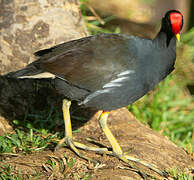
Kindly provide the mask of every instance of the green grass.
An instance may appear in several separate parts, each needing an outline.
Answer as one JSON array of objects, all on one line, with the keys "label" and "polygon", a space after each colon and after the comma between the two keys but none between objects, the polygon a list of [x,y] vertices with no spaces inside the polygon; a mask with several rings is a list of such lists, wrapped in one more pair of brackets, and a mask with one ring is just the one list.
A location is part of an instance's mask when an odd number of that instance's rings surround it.
[{"label": "green grass", "polygon": [[[149,125],[153,129],[160,132],[164,135],[168,137],[179,146],[184,148],[191,154],[193,153],[194,145],[194,100],[192,96],[185,96],[185,84],[180,82],[179,78],[174,74],[167,78],[155,88],[155,90],[149,93],[138,101],[127,108],[137,117],[137,119]],[[7,134],[3,136],[0,136],[0,154],[2,155],[8,153],[12,154],[29,153],[37,151],[42,151],[48,148],[54,148],[56,145],[56,141],[60,139],[63,135],[63,132],[59,133],[55,133],[61,124],[60,113],[56,111],[53,107],[49,107],[49,109],[41,112],[35,112],[32,114],[26,113],[25,119],[21,121],[17,120],[14,121],[16,134]],[[114,29],[104,29],[103,25],[96,19],[94,20],[87,20],[87,16],[92,14],[88,9],[86,5],[82,3],[82,12],[88,29],[91,34],[104,33],[120,33],[120,29],[118,26]],[[4,166],[0,165],[0,179],[5,180],[3,179],[17,180],[21,179],[21,174],[15,175],[11,172],[11,166]],[[194,29],[187,34],[185,36],[182,46],[188,43],[191,49],[191,62],[194,58],[194,50],[192,46],[193,42],[189,39],[194,39]],[[192,178],[188,175],[187,175],[174,169],[170,171],[172,176],[179,180],[191,180]],[[68,161],[67,167],[71,168],[75,163],[75,158]],[[55,170],[55,163],[49,159],[47,163]],[[106,23],[115,17],[107,17],[102,20]],[[89,175],[85,174],[85,179],[89,179]],[[0,159],[0,164],[3,160]]]},{"label": "green grass", "polygon": [[[120,29],[119,26],[114,27],[110,29],[104,28],[104,25],[108,22],[116,18],[113,16],[109,16],[104,18],[100,18],[100,20],[94,16],[94,15],[89,9],[87,5],[87,0],[80,0],[81,4],[81,7],[83,18],[85,21],[86,26],[88,31],[89,31],[90,34],[94,35],[100,33],[120,33]],[[87,18],[90,16],[90,17],[94,17],[95,18],[91,20]]]},{"label": "green grass", "polygon": [[173,168],[169,170],[166,171],[170,174],[170,176],[174,178],[172,179],[179,180],[193,180],[193,175],[191,173],[187,173],[187,174],[175,168]]},{"label": "green grass", "polygon": [[61,120],[59,116],[60,116],[60,113],[56,111],[57,110],[51,107],[47,107],[44,111],[42,111],[31,113],[26,113],[25,119],[21,120],[15,120],[12,122],[16,125],[15,132],[17,133],[11,134],[7,134],[4,136],[0,136],[0,154],[9,153],[30,153],[35,151],[39,151],[43,150],[47,148],[54,148],[56,144],[56,140],[57,140],[63,136],[63,132],[62,131],[59,135],[55,130]]},{"label": "green grass", "polygon": [[48,147],[56,137],[56,135],[53,135],[43,136],[43,134],[38,134],[34,133],[33,129],[31,129],[27,132],[22,131],[18,129],[16,129],[16,133],[14,134],[8,134],[4,136],[0,136],[0,154],[9,153],[30,153],[34,151],[40,151]]},{"label": "green grass", "polygon": [[[54,157],[50,157],[42,166],[45,172],[44,177],[47,176],[50,178],[52,173],[54,176],[56,172],[56,177],[53,179],[59,179],[57,178],[58,173],[61,173],[62,176],[65,177],[64,171],[69,171],[75,165],[76,161],[76,159],[74,158],[65,157],[66,160],[65,161],[60,158]],[[23,173],[19,170],[12,170],[15,169],[10,166],[11,165],[2,164],[4,163],[0,164],[0,180],[21,180],[25,179],[26,180],[31,179],[36,180],[40,179],[40,178],[42,174],[39,172],[38,172],[35,174],[27,175],[29,174]],[[88,174],[83,174],[81,179],[87,179],[91,176]],[[77,179],[79,179],[78,177]],[[60,178],[61,180],[61,177]]]},{"label": "green grass", "polygon": [[[41,111],[36,111],[33,113],[27,113],[24,119],[22,120],[14,120],[13,123],[14,123],[16,127],[15,129],[15,133],[11,134],[7,134],[3,136],[0,136],[0,155],[7,153],[21,153],[19,154],[41,151],[45,149],[53,149],[56,147],[57,143],[64,135],[64,126],[62,116],[62,112],[57,112],[59,111],[55,108],[51,107],[45,107],[45,110]],[[84,119],[80,117],[78,117],[72,114],[74,112],[71,112],[73,120],[74,119],[79,119],[79,121],[83,121]],[[73,130],[73,133],[77,133],[81,130]],[[59,132],[59,128],[60,126],[60,130]]]},{"label": "green grass", "polygon": [[10,166],[8,165],[9,166],[1,165],[0,166],[0,180],[22,180],[22,177],[20,173],[19,173],[16,175],[12,173],[12,170]]},{"label": "green grass", "polygon": [[194,117],[193,98],[189,97],[184,97],[183,94],[184,90],[182,89],[180,85],[176,84],[176,80],[175,76],[171,75],[157,86],[153,93],[151,92],[135,103],[129,106],[129,110],[134,113],[138,120],[140,120],[145,123],[149,124],[152,129],[159,131],[170,138],[174,142],[185,149],[188,144],[191,144],[194,150],[193,128],[194,130]]},{"label": "green grass", "polygon": [[20,170],[16,171],[13,172],[13,170],[11,166],[10,165],[6,165],[0,164],[0,180],[25,180],[23,179],[28,180],[32,179],[34,180],[38,180],[40,175],[41,174],[37,173],[33,175],[26,175],[24,176]]}]

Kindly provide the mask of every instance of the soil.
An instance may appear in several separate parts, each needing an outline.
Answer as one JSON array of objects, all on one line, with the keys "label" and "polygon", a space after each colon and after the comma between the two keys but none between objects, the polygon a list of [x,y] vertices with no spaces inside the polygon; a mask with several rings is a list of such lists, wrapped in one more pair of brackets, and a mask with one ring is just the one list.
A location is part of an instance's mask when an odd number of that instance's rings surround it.
[{"label": "soil", "polygon": [[[100,155],[93,152],[79,150],[87,156],[100,161],[101,163],[97,166],[82,159],[76,156],[71,150],[66,147],[62,147],[55,152],[52,150],[45,150],[41,152],[23,155],[13,156],[8,155],[3,163],[10,164],[15,174],[20,172],[25,180],[25,177],[39,173],[38,179],[83,179],[87,179],[113,180],[144,179],[141,175],[121,161],[114,157],[106,155]],[[111,112],[108,123],[110,128],[123,149],[123,151],[130,155],[138,158],[154,165],[161,170],[171,169],[175,167],[185,172],[189,168],[194,166],[194,160],[185,151],[174,144],[165,137],[153,131],[153,130],[137,121],[133,115],[125,108],[124,108]],[[110,145],[100,128],[97,120],[98,112],[83,126],[79,128],[81,130],[73,135],[75,140],[82,143],[95,146],[91,144],[86,140],[89,137],[100,143],[107,147],[110,147]],[[165,178],[137,163],[135,165],[140,168],[147,174],[148,179],[154,177],[157,179],[165,179]],[[55,169],[48,162],[51,161],[55,162]],[[72,157],[76,159],[74,164]],[[86,114],[91,115],[91,113],[83,112]]]}]

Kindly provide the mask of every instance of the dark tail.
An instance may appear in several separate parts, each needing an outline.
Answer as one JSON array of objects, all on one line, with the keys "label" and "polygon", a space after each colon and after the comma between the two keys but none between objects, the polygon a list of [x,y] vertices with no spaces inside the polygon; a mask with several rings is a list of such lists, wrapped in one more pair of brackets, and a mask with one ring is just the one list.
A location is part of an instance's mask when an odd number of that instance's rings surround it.
[{"label": "dark tail", "polygon": [[32,65],[27,66],[26,68],[13,72],[11,72],[5,75],[6,77],[13,78],[20,78],[24,76],[32,76],[43,72],[43,71],[38,69],[34,66]]}]

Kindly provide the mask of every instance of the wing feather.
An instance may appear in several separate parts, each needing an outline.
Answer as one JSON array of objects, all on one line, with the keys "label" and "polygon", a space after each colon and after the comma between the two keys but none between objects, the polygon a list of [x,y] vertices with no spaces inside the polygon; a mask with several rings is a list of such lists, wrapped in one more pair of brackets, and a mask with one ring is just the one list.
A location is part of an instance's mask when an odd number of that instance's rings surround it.
[{"label": "wing feather", "polygon": [[[133,43],[133,39],[130,39],[130,36],[124,36],[116,34],[103,34],[96,36],[92,36],[72,41],[59,45],[55,47],[50,50],[44,50],[38,52],[37,55],[41,55],[38,61],[34,62],[34,66],[43,70],[54,74],[57,76],[66,80],[70,83],[83,88],[87,89],[91,91],[95,91],[103,88],[103,86],[113,80],[118,78],[117,75],[128,70],[132,70],[135,69],[134,61],[137,57],[135,55],[134,46],[128,46]],[[133,50],[133,54],[129,52]]]}]

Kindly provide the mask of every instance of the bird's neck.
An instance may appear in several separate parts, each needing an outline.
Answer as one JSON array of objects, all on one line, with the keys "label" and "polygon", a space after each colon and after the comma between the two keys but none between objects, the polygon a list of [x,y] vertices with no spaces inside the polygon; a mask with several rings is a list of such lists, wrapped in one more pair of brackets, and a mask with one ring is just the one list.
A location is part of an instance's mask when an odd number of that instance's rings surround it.
[{"label": "bird's neck", "polygon": [[172,48],[176,50],[176,37],[174,35],[168,34],[161,29],[159,33],[157,35],[153,40],[153,43],[157,46],[155,47],[162,48]]}]

